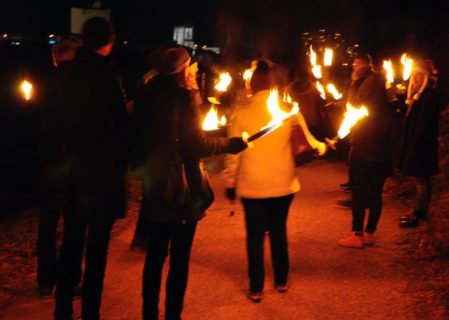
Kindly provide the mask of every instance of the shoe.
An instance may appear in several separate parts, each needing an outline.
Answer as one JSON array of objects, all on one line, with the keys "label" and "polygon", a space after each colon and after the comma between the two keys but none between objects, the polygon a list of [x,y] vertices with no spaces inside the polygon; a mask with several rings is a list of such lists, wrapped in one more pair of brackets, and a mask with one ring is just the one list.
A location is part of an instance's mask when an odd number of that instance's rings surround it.
[{"label": "shoe", "polygon": [[399,226],[402,228],[414,228],[418,226],[419,226],[420,222],[418,217],[413,214],[410,215],[405,217],[401,217],[401,219],[399,223]]},{"label": "shoe", "polygon": [[261,292],[254,292],[250,290],[249,290],[247,294],[247,298],[256,303],[262,302],[261,301],[263,297],[263,293]]},{"label": "shoe", "polygon": [[365,232],[363,236],[363,242],[364,246],[373,246],[374,244],[374,234],[372,233]]},{"label": "shoe", "polygon": [[343,188],[350,188],[350,184],[348,180],[347,182],[340,184],[340,187]]},{"label": "shoe", "polygon": [[364,245],[363,238],[363,236],[358,236],[354,234],[349,237],[344,239],[342,239],[339,241],[339,245],[343,247],[352,248],[363,249]]},{"label": "shoe", "polygon": [[411,219],[415,217],[421,220],[428,220],[428,215],[426,211],[415,210],[410,214],[405,216],[401,216],[400,219],[400,221],[407,220]]},{"label": "shoe", "polygon": [[41,298],[45,299],[52,298],[53,296],[53,287],[45,287],[39,286],[38,289],[38,293],[40,297]]},{"label": "shoe", "polygon": [[275,284],[274,288],[276,288],[274,289],[280,293],[284,293],[287,292],[288,288],[289,287],[285,284],[281,285],[283,284]]},{"label": "shoe", "polygon": [[347,207],[350,208],[352,207],[352,201],[350,200],[338,200],[337,203],[338,204],[341,206]]}]

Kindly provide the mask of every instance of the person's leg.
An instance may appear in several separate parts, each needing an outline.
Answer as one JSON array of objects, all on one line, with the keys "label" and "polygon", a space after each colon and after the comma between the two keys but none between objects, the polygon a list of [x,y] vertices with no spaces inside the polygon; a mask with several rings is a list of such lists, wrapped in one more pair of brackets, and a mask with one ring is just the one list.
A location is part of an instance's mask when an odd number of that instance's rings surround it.
[{"label": "person's leg", "polygon": [[275,198],[269,200],[268,219],[268,228],[272,255],[271,255],[274,272],[274,281],[275,285],[280,285],[284,286],[287,284],[287,280],[289,267],[289,261],[286,228],[286,224],[289,208],[293,198],[293,195],[289,195],[283,197]]},{"label": "person's leg", "polygon": [[177,320],[181,319],[184,298],[187,286],[189,266],[190,254],[197,223],[189,223],[187,224],[178,224],[174,226],[170,246],[170,266],[167,279],[166,288],[166,307],[165,320]]},{"label": "person's leg", "polygon": [[266,205],[263,199],[242,199],[245,212],[245,217],[247,236],[248,273],[250,280],[250,292],[262,292],[264,285],[264,267],[263,263],[264,257],[264,252],[263,245],[265,233],[267,229],[267,212]]},{"label": "person's leg", "polygon": [[139,212],[135,230],[131,245],[131,247],[136,247],[144,249],[146,249],[148,244],[148,230],[147,221],[146,221],[144,212],[146,211],[146,200],[144,199],[143,198],[142,203]]},{"label": "person's leg", "polygon": [[74,294],[74,289],[78,280],[79,268],[81,264],[84,244],[85,240],[86,222],[85,218],[76,217],[72,214],[67,214],[64,218],[64,236],[58,263],[57,279],[55,295],[55,310],[54,314],[56,319],[69,319],[73,313],[72,302]]},{"label": "person's leg", "polygon": [[101,294],[102,294],[104,277],[107,261],[107,257],[110,235],[114,221],[114,218],[102,216],[103,217],[93,217],[88,221],[86,248],[86,252],[85,271],[83,281],[82,306],[82,318],[86,320],[96,320],[100,319]]},{"label": "person's leg", "polygon": [[142,311],[144,320],[157,320],[159,312],[158,313],[159,298],[163,265],[168,253],[168,247],[172,232],[173,225],[168,223],[150,223],[149,226],[148,248],[143,271],[143,283],[142,287],[143,307]]},{"label": "person's leg", "polygon": [[44,207],[41,206],[39,214],[38,241],[37,239],[37,280],[39,287],[39,293],[44,294],[46,289],[50,295],[56,281],[57,267],[56,238],[56,230],[60,214],[56,211],[48,210]]},{"label": "person's leg", "polygon": [[384,163],[372,164],[371,170],[369,174],[370,179],[369,192],[370,199],[369,204],[369,215],[367,224],[365,230],[366,233],[372,234],[376,231],[378,222],[380,218],[382,210],[382,192],[386,177],[388,176],[389,164]]},{"label": "person's leg", "polygon": [[363,161],[355,160],[351,160],[349,164],[349,173],[352,191],[352,227],[353,235],[339,241],[339,245],[344,247],[359,248],[363,248],[363,230],[365,215],[365,208],[367,207],[369,196],[368,184],[366,176],[366,166]]},{"label": "person's leg", "polygon": [[431,199],[431,186],[430,177],[426,176],[422,176],[420,177],[415,177],[416,192],[415,213],[419,218],[426,218],[428,211]]}]

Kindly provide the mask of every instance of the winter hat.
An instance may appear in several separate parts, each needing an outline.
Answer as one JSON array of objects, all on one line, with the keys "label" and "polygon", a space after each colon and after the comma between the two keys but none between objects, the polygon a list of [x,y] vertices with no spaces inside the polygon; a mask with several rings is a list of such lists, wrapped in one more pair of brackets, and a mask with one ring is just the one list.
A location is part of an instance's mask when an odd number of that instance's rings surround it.
[{"label": "winter hat", "polygon": [[412,72],[416,73],[420,72],[425,74],[429,76],[435,76],[437,73],[437,71],[432,60],[428,59],[424,60],[419,60],[414,63],[412,68]]},{"label": "winter hat", "polygon": [[435,81],[437,76],[437,71],[434,65],[432,60],[428,59],[424,60],[419,60],[413,63],[412,70],[412,78],[414,74],[421,73],[425,75],[424,80],[420,88],[416,91],[412,90],[412,82],[410,79],[407,93],[407,97],[406,102],[409,106],[406,113],[408,115],[410,108],[414,101],[419,100],[420,97],[424,90],[428,85],[430,80]]},{"label": "winter hat", "polygon": [[159,58],[157,69],[158,69],[160,73],[165,74],[174,74],[178,73],[182,71],[189,65],[191,58],[189,52],[185,48],[180,46],[181,47],[169,48],[164,50],[161,54]]},{"label": "winter hat", "polygon": [[115,32],[114,28],[111,23],[107,20],[101,17],[94,17],[85,21],[82,28],[82,34],[84,46],[89,49],[95,51],[102,47],[114,42],[115,40]]}]

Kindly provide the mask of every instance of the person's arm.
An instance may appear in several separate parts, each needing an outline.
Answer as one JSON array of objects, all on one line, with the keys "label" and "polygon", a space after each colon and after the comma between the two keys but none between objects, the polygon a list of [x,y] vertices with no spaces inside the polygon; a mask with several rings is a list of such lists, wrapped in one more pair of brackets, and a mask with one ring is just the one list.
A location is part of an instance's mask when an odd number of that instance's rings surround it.
[{"label": "person's arm", "polygon": [[301,112],[298,112],[297,117],[296,115],[296,120],[300,126],[305,136],[307,141],[313,149],[317,150],[319,156],[323,155],[326,151],[326,145],[322,142],[316,139],[309,130],[305,120]]},{"label": "person's arm", "polygon": [[[225,183],[225,186],[227,190],[236,188],[237,181],[237,175],[240,162],[241,158],[241,153],[237,154],[229,154],[225,156],[225,170],[223,171],[223,175]],[[239,126],[237,114],[235,114],[231,117],[228,132],[228,136],[240,136],[242,131]],[[228,194],[233,192],[227,192]],[[234,199],[235,197],[235,191],[234,193]]]}]

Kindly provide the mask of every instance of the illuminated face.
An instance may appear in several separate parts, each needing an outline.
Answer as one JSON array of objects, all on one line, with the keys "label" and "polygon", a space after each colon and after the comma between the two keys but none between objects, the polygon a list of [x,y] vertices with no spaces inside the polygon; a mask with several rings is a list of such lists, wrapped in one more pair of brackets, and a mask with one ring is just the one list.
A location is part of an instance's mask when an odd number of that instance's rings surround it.
[{"label": "illuminated face", "polygon": [[362,60],[357,58],[355,59],[354,60],[352,66],[354,72],[358,72],[369,66],[369,65]]}]

